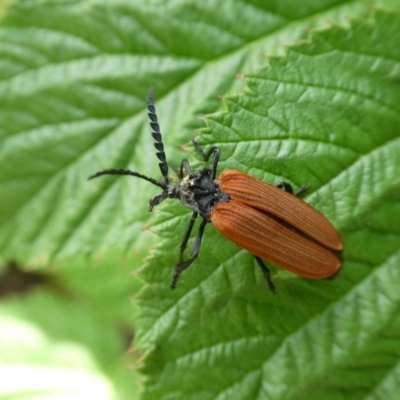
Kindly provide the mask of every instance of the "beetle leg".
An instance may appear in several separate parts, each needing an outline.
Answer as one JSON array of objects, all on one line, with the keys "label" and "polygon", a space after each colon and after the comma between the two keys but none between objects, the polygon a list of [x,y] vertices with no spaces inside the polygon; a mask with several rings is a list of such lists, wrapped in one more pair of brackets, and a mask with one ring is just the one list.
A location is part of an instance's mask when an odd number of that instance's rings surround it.
[{"label": "beetle leg", "polygon": [[185,170],[186,175],[188,175],[193,172],[192,171],[189,163],[187,159],[183,159],[179,169],[174,163],[170,162],[168,164],[173,170],[178,177],[179,179],[183,179],[184,175],[183,171],[184,172]]},{"label": "beetle leg", "polygon": [[212,167],[212,179],[215,179],[216,175],[216,172],[219,160],[220,154],[220,149],[214,146],[210,148],[208,152],[206,154],[204,151],[197,141],[193,139],[192,142],[196,149],[196,150],[201,156],[205,162],[207,162],[212,154],[214,155]]},{"label": "beetle leg", "polygon": [[[291,185],[290,184],[286,182],[280,181],[275,184],[276,187],[283,189],[287,192],[291,194],[293,194],[293,189]],[[295,196],[298,196],[305,192],[311,186],[309,185],[305,185],[300,188],[294,193]]]},{"label": "beetle leg", "polygon": [[278,188],[283,189],[287,192],[291,194],[293,194],[293,190],[292,186],[288,183],[283,181],[280,181],[275,184],[275,186]]},{"label": "beetle leg", "polygon": [[190,237],[191,232],[195,221],[198,215],[198,213],[197,212],[193,212],[192,216],[186,228],[182,241],[180,245],[180,251],[179,262],[180,264],[183,260],[183,254],[187,246],[187,243]]},{"label": "beetle leg", "polygon": [[269,269],[266,267],[263,261],[260,257],[254,255],[255,259],[260,267],[266,279],[270,290],[274,293],[276,293],[275,285],[273,284],[270,273]]},{"label": "beetle leg", "polygon": [[170,288],[173,289],[176,287],[176,284],[181,272],[190,267],[193,262],[197,257],[199,253],[201,242],[205,227],[208,221],[204,218],[201,224],[194,243],[190,258],[183,262],[183,253],[185,249],[195,220],[198,214],[194,212],[187,228],[184,235],[180,248],[180,257],[179,262],[174,268],[173,275],[170,284]]},{"label": "beetle leg", "polygon": [[309,189],[310,185],[308,184],[306,185],[304,185],[296,191],[295,195],[298,196],[305,192]]},{"label": "beetle leg", "polygon": [[[204,161],[208,161],[209,156],[210,156],[213,151],[213,147],[210,149],[209,154],[206,155],[203,149],[195,139],[192,139],[192,142],[196,150],[200,155]],[[210,152],[211,150],[211,154]]]},{"label": "beetle leg", "polygon": [[216,154],[219,158],[220,150],[216,146],[212,146],[208,151],[206,154],[203,149],[196,140],[193,139],[192,142],[194,145],[196,149],[196,150],[201,156],[205,162],[207,162],[213,153],[215,158]]},{"label": "beetle leg", "polygon": [[192,171],[189,163],[187,159],[183,159],[181,163],[180,170],[178,176],[181,180],[183,177],[183,171],[185,171],[186,175],[188,175],[192,173]]},{"label": "beetle leg", "polygon": [[175,174],[179,176],[179,168],[172,162],[168,162],[169,167],[171,167]]}]

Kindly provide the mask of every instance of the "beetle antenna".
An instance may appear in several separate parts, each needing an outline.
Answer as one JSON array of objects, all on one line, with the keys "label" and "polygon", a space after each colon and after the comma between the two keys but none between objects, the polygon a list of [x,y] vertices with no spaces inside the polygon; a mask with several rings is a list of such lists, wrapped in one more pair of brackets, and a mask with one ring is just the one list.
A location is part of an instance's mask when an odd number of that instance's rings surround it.
[{"label": "beetle antenna", "polygon": [[128,170],[116,169],[107,169],[109,170],[104,170],[96,173],[88,178],[88,180],[90,180],[98,177],[104,175],[129,175],[144,179],[145,180],[155,185],[160,187],[165,190],[167,186],[167,184],[163,181],[160,182],[156,180],[139,173],[132,171]]},{"label": "beetle antenna", "polygon": [[149,94],[147,100],[148,115],[150,120],[150,125],[153,131],[152,135],[155,141],[154,146],[158,152],[156,154],[160,162],[159,165],[160,170],[163,177],[163,182],[166,186],[168,183],[168,165],[166,160],[166,156],[164,151],[164,147],[161,134],[155,107],[154,104],[154,88],[149,88]]},{"label": "beetle antenna", "polygon": [[88,180],[96,178],[103,175],[131,175],[145,180],[155,185],[160,187],[165,191],[168,187],[168,166],[164,149],[162,138],[154,104],[154,88],[150,88],[147,102],[148,115],[150,120],[150,125],[153,131],[152,135],[155,141],[154,146],[157,150],[156,154],[160,162],[159,166],[163,179],[159,181],[136,172],[128,170],[116,169],[110,169],[101,171],[89,177]]}]

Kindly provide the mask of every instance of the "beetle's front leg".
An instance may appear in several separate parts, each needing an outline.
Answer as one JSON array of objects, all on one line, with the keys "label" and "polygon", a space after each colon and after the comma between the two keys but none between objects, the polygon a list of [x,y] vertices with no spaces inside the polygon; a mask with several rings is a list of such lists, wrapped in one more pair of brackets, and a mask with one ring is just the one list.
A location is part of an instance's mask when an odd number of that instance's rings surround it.
[{"label": "beetle's front leg", "polygon": [[200,154],[204,161],[207,162],[209,159],[211,155],[213,155],[212,172],[212,179],[215,179],[218,164],[220,155],[220,149],[215,146],[212,146],[206,154],[200,145],[199,145],[197,141],[193,139],[192,142],[195,147],[196,151]]},{"label": "beetle's front leg", "polygon": [[197,257],[199,253],[201,242],[203,235],[205,227],[208,221],[204,218],[199,228],[193,247],[190,258],[183,262],[183,253],[186,247],[195,220],[198,214],[194,212],[186,230],[180,247],[180,257],[179,262],[174,268],[173,275],[170,284],[170,288],[173,289],[175,288],[181,272],[190,267],[193,262]]}]

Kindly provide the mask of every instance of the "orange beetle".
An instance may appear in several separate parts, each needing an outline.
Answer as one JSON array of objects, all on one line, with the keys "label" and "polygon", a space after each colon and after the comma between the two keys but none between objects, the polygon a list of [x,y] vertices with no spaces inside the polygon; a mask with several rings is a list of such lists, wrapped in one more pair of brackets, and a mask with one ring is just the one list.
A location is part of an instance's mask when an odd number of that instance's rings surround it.
[{"label": "orange beetle", "polygon": [[[192,141],[205,162],[213,155],[212,169],[207,168],[192,172],[188,161],[184,159],[179,170],[173,167],[181,182],[168,182],[168,168],[161,135],[154,105],[154,90],[150,88],[147,107],[160,169],[163,179],[159,181],[129,170],[113,169],[104,170],[92,175],[89,179],[108,174],[136,176],[162,188],[162,192],[150,200],[149,211],[167,198],[178,198],[184,206],[192,209],[193,213],[185,232],[180,248],[179,262],[175,265],[170,287],[175,288],[180,273],[191,265],[198,255],[205,227],[208,222],[212,222],[223,235],[239,246],[253,254],[264,275],[271,290],[275,290],[269,271],[261,259],[265,259],[276,265],[306,278],[321,279],[332,277],[339,271],[342,265],[341,254],[343,247],[340,236],[328,220],[316,210],[297,196],[309,188],[305,185],[294,195],[291,186],[285,182],[280,182],[274,186],[261,181],[241,172],[233,170],[224,171],[216,180],[216,173],[220,152],[217,147],[212,147],[206,155],[196,141]],[[189,259],[182,260],[195,220],[199,215],[203,218]]]}]

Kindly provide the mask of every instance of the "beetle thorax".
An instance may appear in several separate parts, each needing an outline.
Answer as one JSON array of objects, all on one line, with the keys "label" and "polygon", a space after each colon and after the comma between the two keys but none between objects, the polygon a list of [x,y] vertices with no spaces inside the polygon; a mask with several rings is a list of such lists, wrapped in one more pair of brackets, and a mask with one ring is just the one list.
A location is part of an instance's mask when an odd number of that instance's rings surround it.
[{"label": "beetle thorax", "polygon": [[219,188],[218,181],[212,180],[212,171],[209,169],[203,169],[192,173],[184,177],[180,184],[180,199],[182,204],[203,216],[203,217],[207,217],[211,214],[213,206],[217,203],[222,201],[226,202],[229,201],[229,196],[221,192]]}]

